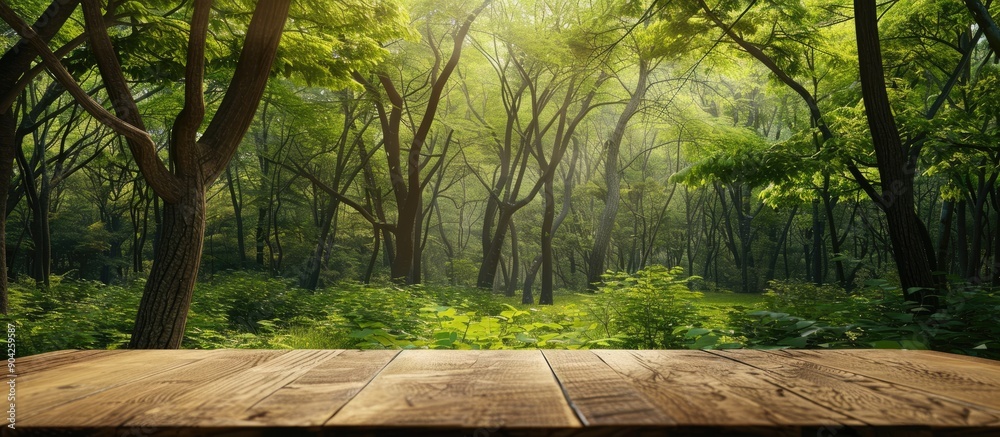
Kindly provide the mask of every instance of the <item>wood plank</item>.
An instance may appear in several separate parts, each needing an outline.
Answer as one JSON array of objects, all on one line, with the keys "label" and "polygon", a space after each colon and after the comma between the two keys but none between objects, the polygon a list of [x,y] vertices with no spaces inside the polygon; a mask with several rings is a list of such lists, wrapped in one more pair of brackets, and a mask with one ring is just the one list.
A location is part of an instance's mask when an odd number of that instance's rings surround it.
[{"label": "wood plank", "polygon": [[535,427],[573,428],[582,426],[570,408],[550,368],[539,351],[510,350],[470,351],[407,350],[402,352],[382,370],[374,380],[340,410],[327,424],[333,426],[425,426],[468,428]]},{"label": "wood plank", "polygon": [[676,421],[662,411],[642,393],[626,381],[620,374],[610,367],[595,354],[588,351],[546,350],[543,353],[569,400],[570,404],[585,426],[604,425],[675,425]]},{"label": "wood plank", "polygon": [[[784,357],[769,352],[754,350],[728,350],[711,352],[754,367],[780,379],[788,391],[795,392],[840,412],[878,426],[906,424],[917,426],[1000,426],[1000,411],[956,403],[947,398],[912,389],[912,388],[812,362]],[[835,357],[839,355],[838,351],[828,351],[824,356]]]},{"label": "wood plank", "polygon": [[826,351],[804,350],[772,351],[776,355],[798,359],[900,385],[971,404],[989,407],[994,410],[1000,410],[1000,363],[991,362],[985,363],[980,359],[970,360],[966,357],[929,351],[909,351],[873,349],[869,350],[836,350]]},{"label": "wood plank", "polygon": [[278,426],[319,426],[327,421],[370,382],[400,352],[395,350],[371,350],[367,351],[347,350],[321,363],[249,408],[246,412],[255,422]]},{"label": "wood plank", "polygon": [[[383,351],[367,354],[369,362],[379,360],[379,365],[356,366],[346,369],[336,363],[343,350],[293,350],[266,362],[206,383],[186,392],[167,403],[137,415],[125,422],[125,426],[192,427],[268,426],[280,425],[309,426],[320,426],[327,420],[363,386],[358,379],[367,383],[397,352],[387,354]],[[308,382],[318,382],[329,388],[330,380],[324,380],[334,372],[345,370],[355,372],[360,369],[368,373],[362,375],[357,373],[338,375],[341,379],[352,380],[355,393],[346,392],[339,386],[340,394],[351,396],[336,400],[327,393],[321,393],[320,398],[312,398],[315,409],[310,414],[302,409],[309,397],[286,396],[285,400],[292,403],[284,405],[263,402],[278,391],[304,377],[320,365],[326,365],[326,370],[309,376]],[[302,390],[289,389],[295,392]]]},{"label": "wood plank", "polygon": [[[217,380],[276,358],[287,352],[283,350],[142,350],[130,351],[120,357],[132,360],[117,362],[117,367],[103,368],[97,373],[85,368],[64,376],[76,381],[90,381],[86,378],[98,378],[116,382],[112,385],[83,397],[76,396],[70,403],[63,397],[55,407],[36,412],[18,423],[24,427],[119,427],[133,417],[155,408],[172,403],[176,399],[191,391]],[[59,392],[50,388],[48,394],[59,396]]]},{"label": "wood plank", "polygon": [[92,359],[86,359],[29,374],[18,378],[19,421],[30,423],[33,418],[47,412],[60,405],[122,385],[151,378],[208,356],[210,351],[194,351],[179,356],[178,351],[140,351],[134,350],[111,354],[101,354]]},{"label": "wood plank", "polygon": [[105,356],[109,356],[125,352],[124,350],[101,350],[65,350],[55,351],[18,358],[15,358],[15,367],[18,377],[25,378],[35,373],[85,360],[93,360]]},{"label": "wood plank", "polygon": [[766,426],[785,427],[793,432],[800,427],[849,426],[865,425],[861,421],[831,410],[786,390],[778,379],[748,366],[701,351],[674,350],[652,351],[594,350],[596,354],[654,403],[664,413],[683,426]]},{"label": "wood plank", "polygon": [[[954,360],[964,361],[991,368],[1000,368],[1000,361],[987,358],[939,351],[925,350],[911,350],[906,352]],[[884,352],[889,352],[893,350],[881,349],[855,349],[848,351],[857,352],[865,352],[870,350],[874,350]]]}]

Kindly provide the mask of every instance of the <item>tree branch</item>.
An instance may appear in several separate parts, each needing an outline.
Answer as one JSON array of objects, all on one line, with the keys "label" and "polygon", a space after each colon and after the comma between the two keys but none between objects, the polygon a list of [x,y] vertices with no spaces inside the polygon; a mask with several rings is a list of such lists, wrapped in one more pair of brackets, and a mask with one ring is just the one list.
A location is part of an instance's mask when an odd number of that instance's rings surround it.
[{"label": "tree branch", "polygon": [[218,110],[198,143],[206,149],[207,155],[203,169],[206,183],[211,183],[220,176],[232,158],[254,118],[270,74],[287,17],[291,0],[270,0],[258,2],[254,10],[234,75]]},{"label": "tree branch", "polygon": [[205,68],[205,49],[209,16],[211,10],[212,0],[195,0],[188,42],[188,50],[187,63],[185,70],[185,95],[184,106],[178,115],[173,125],[172,151],[178,173],[181,176],[199,174],[198,161],[198,151],[196,146],[197,132],[204,120],[205,108],[203,87]]}]

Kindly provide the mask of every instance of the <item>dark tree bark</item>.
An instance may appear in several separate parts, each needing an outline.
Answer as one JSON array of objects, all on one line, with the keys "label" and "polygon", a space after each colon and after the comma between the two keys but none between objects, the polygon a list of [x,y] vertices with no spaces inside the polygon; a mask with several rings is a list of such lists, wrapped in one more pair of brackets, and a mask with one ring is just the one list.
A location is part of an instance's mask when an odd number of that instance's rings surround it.
[{"label": "dark tree bark", "polygon": [[161,242],[154,256],[154,263],[140,304],[135,326],[129,346],[130,349],[150,349],[179,348],[183,337],[188,313],[201,260],[205,226],[205,186],[196,181],[188,188],[188,195],[182,197],[180,202],[164,204]]},{"label": "dark tree bark", "polygon": [[943,284],[942,276],[934,274],[937,269],[934,251],[926,228],[917,215],[915,209],[913,178],[916,170],[903,147],[887,95],[878,30],[878,15],[876,3],[870,0],[854,0],[854,6],[861,85],[867,118],[873,141],[882,191],[877,203],[885,213],[894,257],[905,297],[933,310],[938,306],[937,291]]}]

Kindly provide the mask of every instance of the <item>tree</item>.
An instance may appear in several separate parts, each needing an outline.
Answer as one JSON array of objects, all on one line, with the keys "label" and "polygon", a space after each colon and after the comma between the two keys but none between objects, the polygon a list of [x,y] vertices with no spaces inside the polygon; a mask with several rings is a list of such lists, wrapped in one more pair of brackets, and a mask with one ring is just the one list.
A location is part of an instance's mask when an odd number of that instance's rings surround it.
[{"label": "tree", "polygon": [[[458,65],[467,35],[473,22],[492,0],[485,0],[470,12],[461,23],[451,31],[453,46],[448,58],[444,59],[439,46],[440,42],[429,32],[425,35],[434,53],[434,64],[427,72],[426,84],[430,89],[424,109],[414,130],[406,152],[405,169],[403,163],[403,150],[402,123],[405,110],[410,110],[398,84],[385,71],[376,75],[381,90],[370,80],[358,72],[352,74],[373,96],[379,96],[375,103],[382,129],[383,141],[397,212],[396,223],[391,227],[395,240],[395,249],[391,275],[394,280],[410,283],[419,282],[419,273],[412,268],[420,262],[414,258],[418,253],[420,228],[423,224],[418,219],[423,208],[423,188],[426,182],[421,173],[422,166],[421,157],[449,78]],[[389,108],[379,100],[383,91],[389,104]],[[412,118],[414,114],[405,114]]]},{"label": "tree", "polygon": [[180,346],[200,262],[205,225],[205,194],[208,187],[223,172],[251,121],[270,72],[291,1],[264,2],[255,9],[233,79],[220,107],[201,137],[197,134],[205,115],[203,83],[205,71],[205,49],[211,5],[211,0],[199,0],[194,3],[185,75],[185,104],[174,123],[170,157],[175,170],[171,172],[156,154],[156,146],[145,127],[105,26],[101,4],[95,0],[84,0],[83,10],[91,47],[117,115],[112,115],[85,92],[50,50],[20,20],[7,20],[41,55],[46,67],[92,115],[128,139],[132,154],[147,182],[165,202],[160,243],[140,306],[129,348],[176,348]]},{"label": "tree", "polygon": [[882,191],[875,201],[886,215],[893,253],[905,297],[933,310],[938,306],[937,293],[943,285],[943,277],[938,274],[934,248],[927,230],[915,211],[913,178],[915,174],[915,166],[901,140],[886,90],[878,28],[878,14],[875,2],[864,0],[854,0],[854,8],[861,84],[865,110],[875,152]]}]

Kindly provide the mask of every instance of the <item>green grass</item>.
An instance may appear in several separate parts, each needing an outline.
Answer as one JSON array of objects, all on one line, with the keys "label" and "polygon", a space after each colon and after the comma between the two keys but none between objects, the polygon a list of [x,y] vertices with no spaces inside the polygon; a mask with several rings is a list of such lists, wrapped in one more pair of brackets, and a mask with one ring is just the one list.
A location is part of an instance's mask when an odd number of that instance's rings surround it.
[{"label": "green grass", "polygon": [[750,294],[740,293],[718,292],[703,292],[703,297],[700,301],[704,304],[731,306],[742,306],[749,307],[764,301],[764,294]]},{"label": "green grass", "polygon": [[728,292],[703,292],[703,298],[698,301],[699,313],[704,318],[703,327],[720,329],[725,327],[728,320],[726,314],[731,308],[738,307],[743,307],[748,309],[760,306],[763,302],[764,298],[762,294],[741,294]]}]

